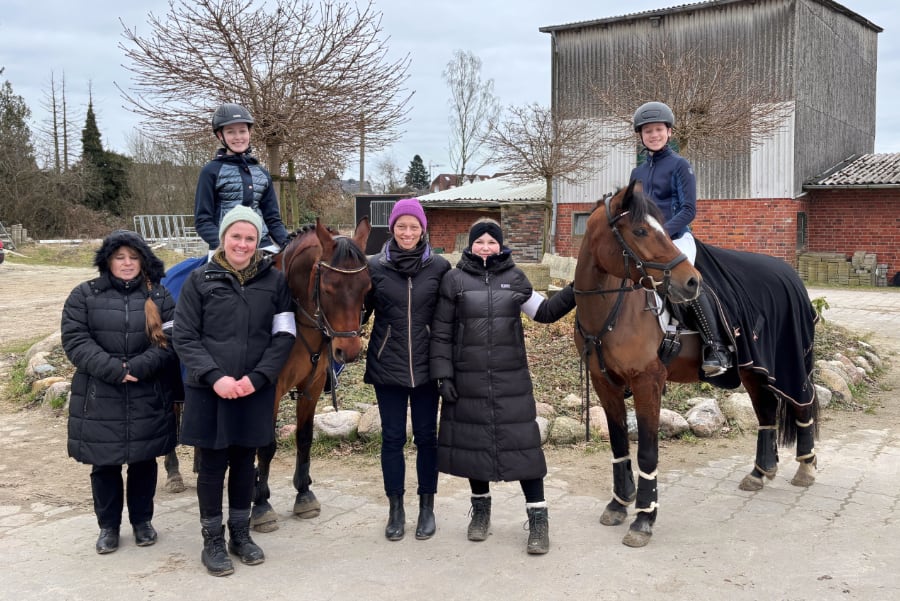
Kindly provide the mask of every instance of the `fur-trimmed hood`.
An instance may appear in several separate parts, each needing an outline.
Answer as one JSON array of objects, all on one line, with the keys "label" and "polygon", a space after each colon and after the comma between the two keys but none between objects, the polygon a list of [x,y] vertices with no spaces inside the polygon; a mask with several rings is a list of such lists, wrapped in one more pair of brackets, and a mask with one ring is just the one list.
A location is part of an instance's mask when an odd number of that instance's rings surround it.
[{"label": "fur-trimmed hood", "polygon": [[156,256],[142,237],[133,231],[125,230],[116,230],[107,236],[95,254],[94,263],[101,275],[109,273],[109,260],[120,247],[127,246],[137,251],[141,257],[142,273],[154,284],[159,284],[165,273],[165,267],[163,261]]}]

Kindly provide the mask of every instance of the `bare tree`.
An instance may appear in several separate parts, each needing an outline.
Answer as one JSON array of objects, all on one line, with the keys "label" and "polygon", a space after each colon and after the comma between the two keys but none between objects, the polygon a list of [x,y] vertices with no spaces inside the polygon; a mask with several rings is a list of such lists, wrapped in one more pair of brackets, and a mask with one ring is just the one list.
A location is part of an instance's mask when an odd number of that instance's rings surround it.
[{"label": "bare tree", "polygon": [[591,85],[597,113],[610,128],[601,142],[609,144],[635,144],[631,126],[634,112],[643,103],[652,100],[662,101],[669,105],[676,117],[674,136],[680,153],[693,159],[720,159],[746,152],[748,146],[755,147],[779,132],[785,125],[785,118],[790,114],[790,106],[784,102],[774,83],[767,80],[747,84],[745,57],[736,49],[707,52],[697,46],[677,50],[668,40],[655,43],[647,41],[628,63],[616,66],[617,77],[621,78],[614,86],[607,82]]},{"label": "bare tree", "polygon": [[401,169],[398,165],[396,158],[392,155],[386,155],[378,159],[375,164],[375,175],[371,178],[373,189],[376,193],[388,194],[405,192],[407,190],[404,180],[404,175]]},{"label": "bare tree", "polygon": [[534,103],[529,105],[508,107],[504,118],[493,124],[483,141],[493,154],[492,160],[519,179],[528,180],[542,178],[546,184],[544,207],[543,252],[548,252],[552,211],[552,182],[557,178],[577,185],[592,174],[602,153],[598,140],[599,131],[592,123],[558,112],[554,113],[550,108]]},{"label": "bare tree", "polygon": [[[481,75],[482,61],[473,52],[457,50],[443,72],[443,76],[450,89],[449,103],[451,110],[449,121],[451,128],[451,136],[449,146],[450,165],[462,182],[470,165],[478,156],[484,135],[489,127],[490,123],[496,119],[500,111],[499,102],[493,93],[494,85],[493,78],[483,81]],[[482,161],[472,170],[474,174],[485,165],[487,161]]]},{"label": "bare tree", "polygon": [[266,150],[266,164],[275,176],[283,172],[285,158],[338,168],[359,144],[362,121],[368,149],[383,148],[398,139],[397,128],[405,122],[410,96],[404,89],[410,57],[388,61],[386,40],[382,37],[381,16],[370,3],[360,8],[355,3],[324,0],[315,6],[308,0],[276,0],[261,6],[250,0],[173,0],[166,18],[147,15],[151,33],[145,37],[123,23],[126,44],[121,44],[136,80],[132,91],[120,90],[134,111],[153,123],[164,134],[189,139],[209,132],[209,118],[216,104],[225,101],[241,102],[254,113],[254,140]]},{"label": "bare tree", "polygon": [[57,81],[55,74],[51,72],[48,87],[44,92],[44,97],[40,105],[50,116],[39,123],[36,131],[40,135],[35,139],[40,165],[51,167],[57,173],[62,173],[77,161],[77,154],[73,156],[69,151],[70,139],[73,134],[67,109],[67,95],[65,74]]}]

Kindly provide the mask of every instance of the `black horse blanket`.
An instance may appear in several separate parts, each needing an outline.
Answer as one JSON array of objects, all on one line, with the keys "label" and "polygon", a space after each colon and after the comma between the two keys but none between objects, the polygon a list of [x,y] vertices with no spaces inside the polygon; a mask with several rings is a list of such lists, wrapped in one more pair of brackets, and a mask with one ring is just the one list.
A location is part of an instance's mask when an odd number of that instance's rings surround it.
[{"label": "black horse blanket", "polygon": [[810,301],[806,290],[795,270],[782,260],[770,256],[715,247],[697,241],[696,267],[702,275],[703,285],[714,293],[719,305],[720,313],[736,348],[737,360],[735,368],[719,376],[704,379],[715,385],[726,388],[736,388],[740,383],[736,367],[750,368],[764,375],[770,389],[784,400],[799,405],[806,405],[813,401],[815,393],[812,381],[814,332],[817,315]]}]

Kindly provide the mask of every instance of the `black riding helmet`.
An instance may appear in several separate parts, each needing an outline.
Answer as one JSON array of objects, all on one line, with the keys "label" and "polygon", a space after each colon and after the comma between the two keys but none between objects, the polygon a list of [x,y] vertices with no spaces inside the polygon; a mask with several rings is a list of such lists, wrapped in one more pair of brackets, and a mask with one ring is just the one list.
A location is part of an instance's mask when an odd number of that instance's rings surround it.
[{"label": "black riding helmet", "polygon": [[246,123],[250,128],[254,124],[254,120],[249,111],[244,107],[235,103],[224,103],[217,108],[214,113],[212,119],[212,127],[214,134],[218,134],[221,129],[227,125],[238,123]]},{"label": "black riding helmet", "polygon": [[675,123],[674,113],[669,106],[661,102],[653,101],[642,104],[636,111],[633,119],[634,131],[639,133],[643,125],[650,123],[665,123],[667,127],[672,128]]}]

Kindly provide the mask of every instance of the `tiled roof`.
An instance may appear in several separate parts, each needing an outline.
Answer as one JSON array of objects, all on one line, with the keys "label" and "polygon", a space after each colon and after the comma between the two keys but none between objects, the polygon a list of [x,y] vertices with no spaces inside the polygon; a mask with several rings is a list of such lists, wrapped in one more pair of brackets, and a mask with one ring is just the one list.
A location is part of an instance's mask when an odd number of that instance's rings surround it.
[{"label": "tiled roof", "polygon": [[843,187],[891,187],[900,186],[900,153],[877,153],[873,154],[854,155],[831,169],[807,181],[803,186],[808,189]]},{"label": "tiled roof", "polygon": [[430,203],[477,204],[493,204],[515,202],[537,202],[545,200],[546,184],[541,180],[534,180],[524,184],[513,176],[502,176],[479,182],[425,195],[418,198],[424,206]]}]

